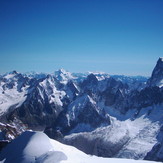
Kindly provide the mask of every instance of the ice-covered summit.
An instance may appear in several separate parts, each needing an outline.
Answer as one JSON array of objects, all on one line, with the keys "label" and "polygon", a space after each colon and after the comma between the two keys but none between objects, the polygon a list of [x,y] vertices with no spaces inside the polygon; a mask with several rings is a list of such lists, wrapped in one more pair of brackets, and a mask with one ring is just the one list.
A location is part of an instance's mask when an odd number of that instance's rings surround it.
[{"label": "ice-covered summit", "polygon": [[55,77],[64,84],[65,84],[70,80],[74,78],[71,73],[63,69],[60,69],[56,71],[55,70],[54,75]]}]

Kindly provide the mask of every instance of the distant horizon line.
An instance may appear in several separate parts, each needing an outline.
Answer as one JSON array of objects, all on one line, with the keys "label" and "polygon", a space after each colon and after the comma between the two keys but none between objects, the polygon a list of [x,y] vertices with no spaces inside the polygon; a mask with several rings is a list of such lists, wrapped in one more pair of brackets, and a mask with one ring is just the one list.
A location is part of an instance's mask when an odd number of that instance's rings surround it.
[{"label": "distant horizon line", "polygon": [[71,75],[76,74],[81,74],[85,75],[94,74],[100,75],[98,74],[102,75],[103,73],[103,75],[116,76],[121,76],[136,77],[144,77],[148,78],[152,75],[142,75],[138,74],[136,75],[122,74],[110,73],[102,71],[94,71],[78,72],[72,72],[67,70],[63,68],[58,68],[60,69],[55,70],[52,72],[45,72],[41,71],[39,72],[34,70],[21,72],[16,70],[9,71],[2,73],[0,73],[0,75],[5,75],[10,74],[16,72],[19,74],[20,72],[20,74],[24,74],[28,75],[29,73],[29,75],[33,73],[34,74],[42,74],[49,75],[53,74],[58,71],[63,70],[66,72],[73,74]]}]

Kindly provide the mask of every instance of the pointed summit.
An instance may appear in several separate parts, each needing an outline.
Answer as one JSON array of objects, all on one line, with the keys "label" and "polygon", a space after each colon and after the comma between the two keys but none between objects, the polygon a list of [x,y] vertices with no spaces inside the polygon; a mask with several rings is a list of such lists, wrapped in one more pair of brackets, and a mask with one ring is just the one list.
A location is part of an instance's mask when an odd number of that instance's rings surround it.
[{"label": "pointed summit", "polygon": [[64,69],[62,68],[57,71],[60,73],[66,74],[68,72]]},{"label": "pointed summit", "polygon": [[156,66],[163,69],[163,57],[160,57],[157,62]]},{"label": "pointed summit", "polygon": [[74,78],[71,73],[63,69],[60,69],[54,72],[54,76],[60,81],[61,81],[61,83],[65,84],[70,80]]},{"label": "pointed summit", "polygon": [[12,74],[15,75],[19,73],[15,70],[14,70],[8,74]]},{"label": "pointed summit", "polygon": [[12,71],[8,73],[7,72],[4,76],[4,78],[9,79],[13,79],[15,77],[19,76],[19,73],[18,72],[14,70],[15,71]]},{"label": "pointed summit", "polygon": [[158,60],[156,65],[152,73],[151,77],[148,82],[149,85],[153,86],[157,86],[162,87],[163,85],[163,59],[161,56]]},{"label": "pointed summit", "polygon": [[160,57],[158,61],[159,61],[159,60],[163,62],[163,57]]}]

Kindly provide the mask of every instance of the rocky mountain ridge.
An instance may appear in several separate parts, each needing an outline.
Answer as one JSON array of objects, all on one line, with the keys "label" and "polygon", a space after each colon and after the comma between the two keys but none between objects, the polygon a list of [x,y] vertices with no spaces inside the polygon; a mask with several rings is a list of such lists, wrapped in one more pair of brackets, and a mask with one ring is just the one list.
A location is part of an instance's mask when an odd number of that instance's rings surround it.
[{"label": "rocky mountain ridge", "polygon": [[[107,74],[99,73],[91,73],[87,75],[72,74],[62,69],[52,74],[22,74],[15,71],[1,76],[0,79],[0,118],[2,123],[17,126],[17,120],[24,125],[26,129],[39,130],[43,131],[49,136],[65,143],[73,145],[87,153],[105,157],[121,157],[139,159],[162,160],[162,155],[155,151],[162,152],[162,139],[161,135],[163,112],[162,106],[163,100],[163,89],[162,85],[163,75],[163,61],[160,57],[153,71],[152,76],[148,79],[141,77],[137,77],[111,76]],[[142,144],[146,144],[144,149],[138,150]],[[132,147],[135,142],[138,149]],[[134,129],[138,132],[133,131],[134,126],[138,126]],[[88,145],[92,149],[88,151]],[[148,137],[149,139],[143,139],[143,137]],[[152,129],[150,133],[149,132],[151,125]],[[107,136],[100,136],[101,133]],[[115,134],[120,135],[115,138]],[[105,144],[105,146],[101,146],[101,144]]]}]

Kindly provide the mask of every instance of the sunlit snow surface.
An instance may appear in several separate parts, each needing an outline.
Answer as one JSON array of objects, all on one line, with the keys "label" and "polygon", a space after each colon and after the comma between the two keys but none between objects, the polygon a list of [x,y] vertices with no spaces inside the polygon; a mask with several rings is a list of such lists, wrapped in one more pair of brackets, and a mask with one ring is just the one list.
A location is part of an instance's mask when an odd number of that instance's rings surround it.
[{"label": "sunlit snow surface", "polygon": [[12,89],[13,90],[8,90],[2,95],[1,93],[0,100],[0,116],[2,115],[10,109],[13,109],[10,107],[14,106],[18,107],[22,105],[21,104],[25,101],[26,98],[25,93],[24,91],[19,93],[16,90]]},{"label": "sunlit snow surface", "polygon": [[14,79],[11,79],[15,77],[14,76],[13,74],[10,74],[5,76],[5,79],[9,80],[7,81],[13,80],[13,81],[14,85],[12,89],[7,89],[4,91],[3,87],[7,84],[4,82],[0,82],[0,116],[4,114],[4,113],[9,111],[9,108],[11,112],[12,107],[15,108],[21,106],[24,101],[25,101],[26,97],[27,89],[29,86],[23,87],[21,91],[18,91],[18,88],[19,86],[16,80],[15,82]]},{"label": "sunlit snow surface", "polygon": [[29,131],[24,133],[16,139],[3,150],[0,155],[0,159],[1,163],[53,163],[152,163],[152,161],[139,161],[123,159],[105,158],[94,156],[86,155],[86,154],[71,146],[65,145],[62,144],[54,140],[48,138],[44,133],[38,132],[29,132]]},{"label": "sunlit snow surface", "polygon": [[[160,131],[160,125],[163,121],[163,105],[158,106],[147,107],[141,110],[136,118],[134,118],[134,110],[129,113],[124,117],[123,121],[121,115],[117,115],[114,117],[110,115],[111,121],[111,125],[105,127],[101,127],[91,132],[75,133],[64,137],[65,143],[68,144],[73,145],[81,150],[85,151],[87,153],[91,153],[99,155],[106,156],[121,158],[138,159],[144,159],[148,152],[152,150],[153,146],[158,142],[157,136]],[[103,151],[102,153],[101,155],[101,151]]]}]

